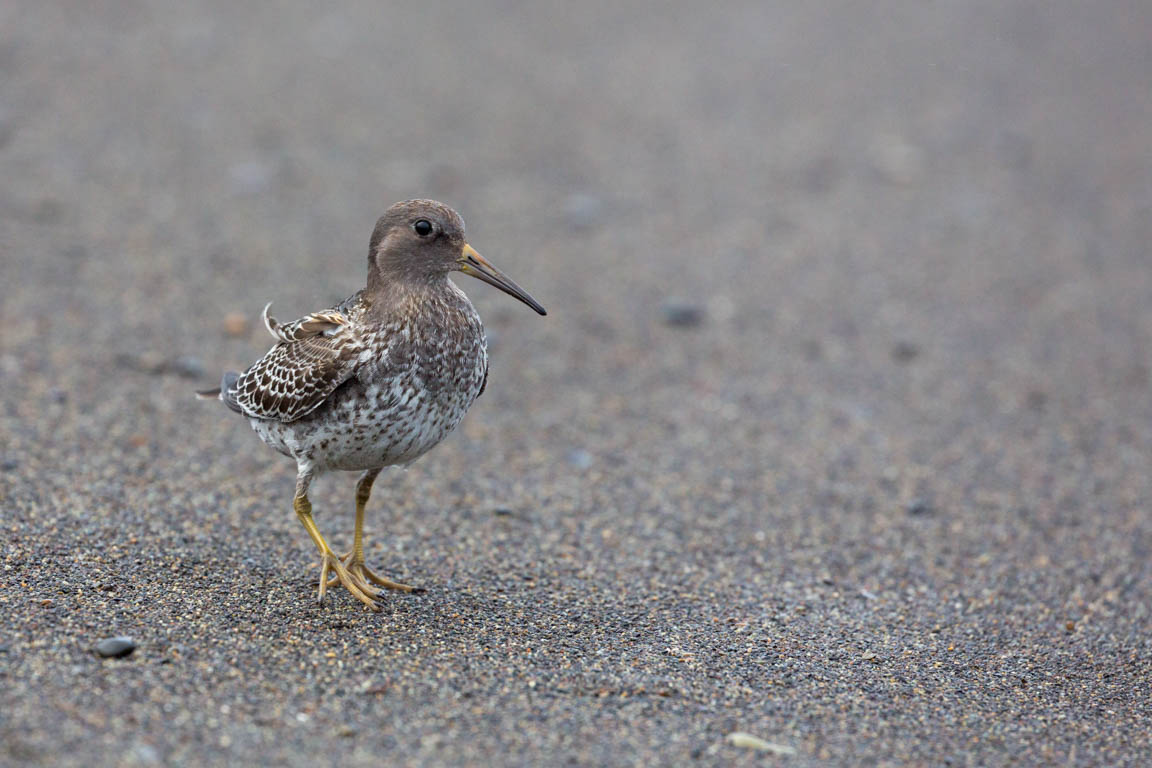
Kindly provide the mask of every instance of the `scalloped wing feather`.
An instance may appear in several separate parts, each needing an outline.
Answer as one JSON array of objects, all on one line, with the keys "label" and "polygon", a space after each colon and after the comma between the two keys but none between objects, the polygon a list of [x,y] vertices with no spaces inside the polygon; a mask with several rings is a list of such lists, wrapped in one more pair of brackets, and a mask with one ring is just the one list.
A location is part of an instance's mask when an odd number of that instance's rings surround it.
[{"label": "scalloped wing feather", "polygon": [[272,303],[270,301],[262,310],[262,317],[265,327],[274,338],[286,342],[296,341],[320,334],[331,334],[350,323],[350,319],[343,313],[336,309],[324,310],[307,315],[291,323],[281,324],[267,313]]},{"label": "scalloped wing feather", "polygon": [[292,323],[281,325],[268,316],[266,307],[264,314],[266,327],[280,342],[236,380],[228,394],[247,416],[284,422],[295,421],[316,409],[331,395],[333,391],[352,376],[364,345],[363,341],[350,325],[348,317],[336,310],[328,310],[308,315]]}]

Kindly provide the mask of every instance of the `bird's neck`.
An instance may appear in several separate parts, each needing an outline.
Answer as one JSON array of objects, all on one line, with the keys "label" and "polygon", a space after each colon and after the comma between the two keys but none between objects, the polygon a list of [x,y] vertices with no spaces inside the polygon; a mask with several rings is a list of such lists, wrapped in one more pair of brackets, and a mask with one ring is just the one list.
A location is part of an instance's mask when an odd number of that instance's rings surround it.
[{"label": "bird's neck", "polygon": [[371,295],[383,298],[433,290],[447,283],[447,274],[430,273],[425,270],[418,270],[403,262],[380,265],[371,265],[368,271],[367,290]]},{"label": "bird's neck", "polygon": [[370,275],[366,293],[366,297],[373,313],[380,317],[392,315],[418,313],[423,309],[453,306],[459,303],[461,292],[451,283],[446,274],[417,276],[374,272]]}]

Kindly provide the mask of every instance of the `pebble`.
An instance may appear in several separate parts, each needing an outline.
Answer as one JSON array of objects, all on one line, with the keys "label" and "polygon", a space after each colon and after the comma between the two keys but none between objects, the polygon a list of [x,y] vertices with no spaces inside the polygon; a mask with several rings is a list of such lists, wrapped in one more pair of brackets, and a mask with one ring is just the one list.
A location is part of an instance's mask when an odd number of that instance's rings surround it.
[{"label": "pebble", "polygon": [[223,323],[225,334],[234,338],[244,336],[248,331],[248,318],[242,313],[235,311],[226,314]]},{"label": "pebble", "polygon": [[893,345],[891,353],[892,357],[896,362],[905,363],[910,362],[919,356],[920,352],[920,348],[915,344],[907,341],[900,341]]},{"label": "pebble", "polygon": [[727,739],[733,746],[751,749],[783,756],[795,755],[797,751],[793,747],[770,742],[744,732],[735,732],[728,735]]},{"label": "pebble", "polygon": [[132,638],[124,636],[119,636],[102,640],[94,646],[93,651],[99,656],[105,658],[122,658],[131,655],[136,648],[136,644]]},{"label": "pebble", "polygon": [[11,457],[6,457],[0,460],[0,471],[11,471],[17,469],[20,465],[19,460]]},{"label": "pebble", "polygon": [[588,451],[581,449],[575,449],[568,452],[566,458],[569,464],[580,469],[587,469],[593,464],[594,458]]},{"label": "pebble", "polygon": [[146,744],[138,744],[132,749],[131,756],[135,762],[147,765],[153,765],[160,764],[161,760],[159,753],[154,746]]},{"label": "pebble", "polygon": [[905,506],[907,514],[915,516],[922,516],[931,514],[934,510],[929,503],[923,499],[914,499]]},{"label": "pebble", "polygon": [[697,304],[681,299],[672,298],[665,301],[661,309],[665,324],[673,327],[686,328],[699,326],[703,322],[705,314],[703,308]]},{"label": "pebble", "polygon": [[192,379],[201,377],[204,373],[204,364],[200,358],[192,356],[180,356],[171,361],[167,368],[171,372],[180,377]]}]

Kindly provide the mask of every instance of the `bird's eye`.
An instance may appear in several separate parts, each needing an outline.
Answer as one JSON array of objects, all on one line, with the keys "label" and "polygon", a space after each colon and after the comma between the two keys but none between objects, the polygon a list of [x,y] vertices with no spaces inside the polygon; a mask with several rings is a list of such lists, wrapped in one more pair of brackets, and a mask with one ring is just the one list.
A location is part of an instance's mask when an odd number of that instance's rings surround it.
[{"label": "bird's eye", "polygon": [[420,219],[413,223],[413,228],[417,235],[421,237],[425,237],[431,234],[433,230],[433,225],[428,220]]}]

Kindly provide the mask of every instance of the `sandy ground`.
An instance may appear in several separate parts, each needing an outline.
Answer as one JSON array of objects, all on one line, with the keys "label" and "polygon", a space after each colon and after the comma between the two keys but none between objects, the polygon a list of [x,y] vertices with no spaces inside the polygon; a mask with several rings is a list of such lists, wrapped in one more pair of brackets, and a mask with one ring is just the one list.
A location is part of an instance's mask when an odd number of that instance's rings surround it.
[{"label": "sandy ground", "polygon": [[[1152,746],[1152,471],[1152,7],[1145,2],[502,3],[369,3],[321,12],[314,3],[15,2],[0,10],[0,764],[59,765],[1110,765],[1146,765]],[[368,614],[342,592],[314,604],[315,552],[289,509],[294,468],[224,408],[189,396],[269,346],[255,318],[267,300],[284,320],[325,306],[363,285],[369,231],[388,203],[415,195],[442,198],[464,213],[472,243],[550,308],[545,319],[484,285],[461,277],[492,333],[489,389],[454,436],[409,471],[384,474],[368,517],[371,563],[428,589]],[[317,523],[340,548],[351,540],[353,477],[334,474],[315,486]],[[139,646],[127,659],[97,659],[93,643],[129,634]],[[745,731],[794,755],[730,743]]]}]

